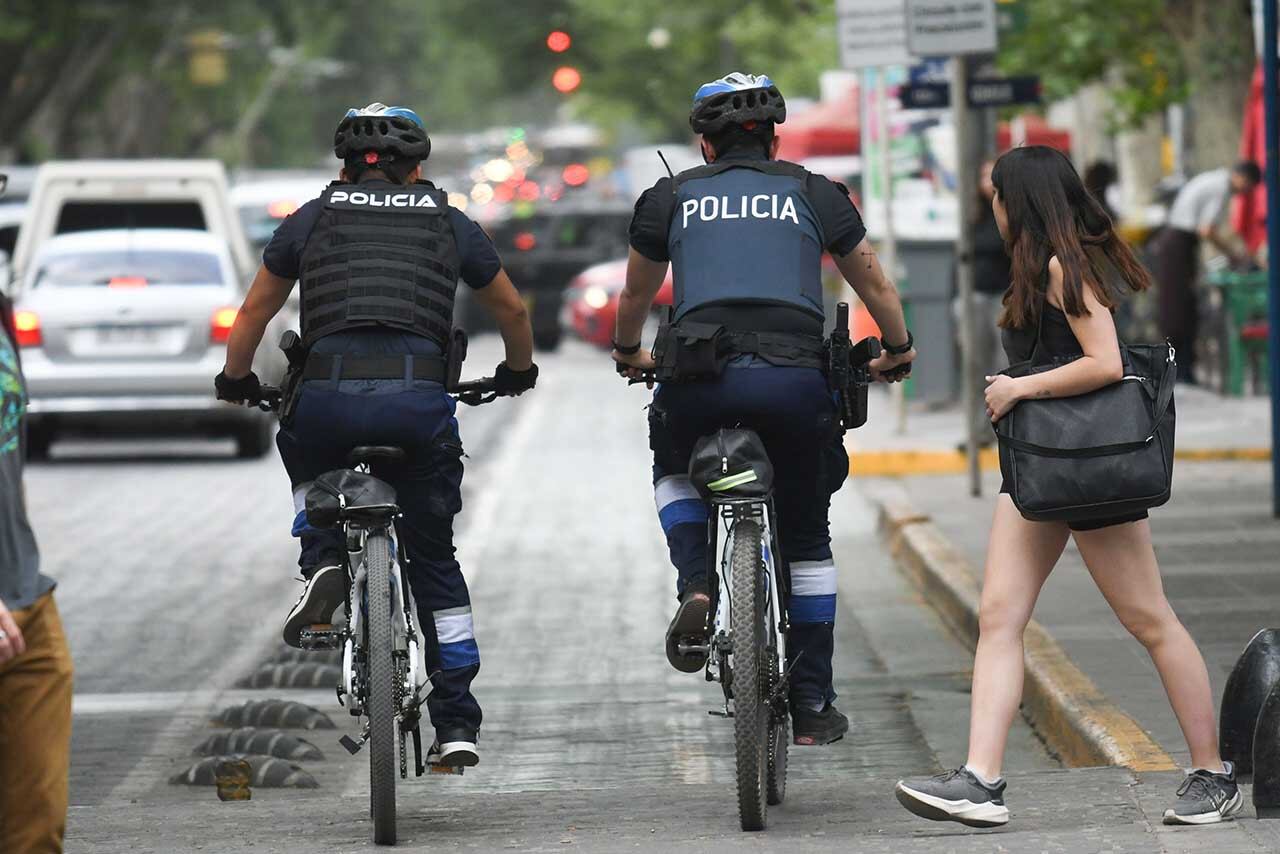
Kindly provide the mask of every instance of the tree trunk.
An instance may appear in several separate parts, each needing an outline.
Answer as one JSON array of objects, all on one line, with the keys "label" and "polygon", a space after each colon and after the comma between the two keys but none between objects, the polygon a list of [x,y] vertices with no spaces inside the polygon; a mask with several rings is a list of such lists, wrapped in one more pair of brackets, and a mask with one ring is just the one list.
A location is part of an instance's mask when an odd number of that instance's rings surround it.
[{"label": "tree trunk", "polygon": [[1179,44],[1191,84],[1188,108],[1189,174],[1229,165],[1238,158],[1243,116],[1256,61],[1249,3],[1226,0],[1174,0],[1168,4],[1169,27]]}]

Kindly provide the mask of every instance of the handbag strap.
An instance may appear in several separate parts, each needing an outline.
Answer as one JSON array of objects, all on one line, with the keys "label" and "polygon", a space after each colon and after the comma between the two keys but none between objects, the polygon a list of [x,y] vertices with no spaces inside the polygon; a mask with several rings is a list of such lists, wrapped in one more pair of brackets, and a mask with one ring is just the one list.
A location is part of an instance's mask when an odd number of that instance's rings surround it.
[{"label": "handbag strap", "polygon": [[1003,433],[1000,426],[1009,424],[1008,419],[1002,419],[994,425],[998,440],[1010,448],[1041,456],[1076,459],[1083,458],[1093,458],[1137,451],[1148,445],[1155,437],[1166,416],[1173,397],[1174,379],[1170,374],[1171,360],[1166,362],[1165,375],[1161,380],[1156,402],[1151,432],[1144,439],[1085,448],[1055,448],[1041,445],[1008,435],[1008,426]]}]

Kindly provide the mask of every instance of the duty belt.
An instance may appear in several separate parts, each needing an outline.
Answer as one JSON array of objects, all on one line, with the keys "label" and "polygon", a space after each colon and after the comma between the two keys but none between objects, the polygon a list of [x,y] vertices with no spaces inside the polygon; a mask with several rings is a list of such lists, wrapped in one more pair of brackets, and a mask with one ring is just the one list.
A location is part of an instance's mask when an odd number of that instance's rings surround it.
[{"label": "duty belt", "polygon": [[821,337],[795,333],[767,332],[726,332],[721,340],[728,353],[758,355],[769,361],[770,356],[797,366],[825,367],[825,344]]},{"label": "duty belt", "polygon": [[326,379],[330,380],[383,379],[424,380],[444,383],[446,376],[445,359],[438,357],[406,355],[398,356],[364,357],[318,354],[313,353],[308,358],[302,373],[302,380]]}]

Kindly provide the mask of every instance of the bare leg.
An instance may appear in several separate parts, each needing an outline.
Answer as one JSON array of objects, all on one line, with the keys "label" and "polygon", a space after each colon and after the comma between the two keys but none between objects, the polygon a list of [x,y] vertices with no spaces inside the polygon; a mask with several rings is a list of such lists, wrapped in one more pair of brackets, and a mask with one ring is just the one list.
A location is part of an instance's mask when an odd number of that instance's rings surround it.
[{"label": "bare leg", "polygon": [[1147,520],[1074,533],[1075,541],[1095,582],[1123,625],[1148,651],[1158,671],[1189,748],[1193,767],[1218,771],[1222,769],[1211,689],[1204,660],[1194,641],[1172,609],[1164,593]]},{"label": "bare leg", "polygon": [[998,496],[990,537],[981,597],[979,621],[980,634],[975,657],[972,691],[968,765],[988,779],[999,777],[1008,734],[1022,697],[1024,671],[1023,634],[1040,591],[1061,554],[1069,533],[1065,524],[1029,522],[1020,515],[1007,494]]}]

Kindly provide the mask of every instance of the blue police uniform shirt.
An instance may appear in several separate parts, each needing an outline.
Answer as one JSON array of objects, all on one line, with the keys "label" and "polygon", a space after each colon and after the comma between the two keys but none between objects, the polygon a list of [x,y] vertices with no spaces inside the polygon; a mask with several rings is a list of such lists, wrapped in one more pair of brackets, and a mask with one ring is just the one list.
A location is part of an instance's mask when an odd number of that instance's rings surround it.
[{"label": "blue police uniform shirt", "polygon": [[[426,338],[397,330],[372,328],[331,334],[314,343],[312,350],[317,353],[374,356],[407,354],[433,356],[442,355],[438,345]],[[305,203],[281,223],[263,252],[263,264],[270,273],[283,278],[296,280],[300,275],[303,251],[323,209],[322,198],[316,198]],[[449,207],[447,212],[458,249],[460,277],[463,283],[475,290],[486,287],[502,268],[501,258],[487,235],[477,223],[455,208]],[[372,179],[361,184],[370,189],[393,189],[398,185]]]}]

